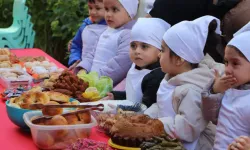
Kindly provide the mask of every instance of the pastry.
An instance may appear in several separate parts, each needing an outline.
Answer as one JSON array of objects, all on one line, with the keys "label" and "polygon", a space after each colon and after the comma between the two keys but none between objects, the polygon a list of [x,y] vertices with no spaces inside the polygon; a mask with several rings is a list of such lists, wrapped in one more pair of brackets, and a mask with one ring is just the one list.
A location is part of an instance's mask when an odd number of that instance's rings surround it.
[{"label": "pastry", "polygon": [[77,114],[79,115],[78,116],[80,120],[81,121],[85,124],[87,124],[91,122],[91,115],[89,111],[86,112]]},{"label": "pastry", "polygon": [[19,104],[21,108],[25,109],[29,109],[29,105],[31,104],[38,103],[45,104],[49,102],[50,100],[49,96],[46,94],[42,92],[26,92],[24,93],[14,101],[18,102],[16,103]]},{"label": "pastry", "polygon": [[[43,116],[44,115],[53,116],[62,114],[63,110],[63,108],[52,108],[46,107],[42,109]],[[47,104],[55,105],[59,105],[59,103],[52,101],[48,102]]]},{"label": "pastry", "polygon": [[74,114],[70,114],[68,115],[64,115],[65,119],[67,120],[68,124],[74,125],[75,123],[76,125],[79,120],[78,117]]},{"label": "pastry", "polygon": [[6,61],[10,61],[9,55],[0,55],[0,62]]},{"label": "pastry", "polygon": [[62,116],[61,115],[57,115],[55,116],[50,120],[49,125],[68,125],[68,123],[66,119]]},{"label": "pastry", "polygon": [[2,61],[4,62],[0,62],[0,68],[10,68],[11,67],[11,63],[8,61]]},{"label": "pastry", "polygon": [[10,55],[10,50],[7,48],[0,48],[0,55]]},{"label": "pastry", "polygon": [[55,139],[48,133],[43,131],[38,131],[40,132],[37,132],[36,140],[36,144],[40,147],[44,148],[48,148],[54,144],[55,143]]},{"label": "pastry", "polygon": [[49,73],[41,73],[43,74],[38,74],[38,79],[44,79],[49,78]]},{"label": "pastry", "polygon": [[48,91],[50,92],[45,92],[50,98],[50,100],[55,101],[61,103],[65,103],[69,102],[70,98],[70,97],[61,93],[52,91]]}]

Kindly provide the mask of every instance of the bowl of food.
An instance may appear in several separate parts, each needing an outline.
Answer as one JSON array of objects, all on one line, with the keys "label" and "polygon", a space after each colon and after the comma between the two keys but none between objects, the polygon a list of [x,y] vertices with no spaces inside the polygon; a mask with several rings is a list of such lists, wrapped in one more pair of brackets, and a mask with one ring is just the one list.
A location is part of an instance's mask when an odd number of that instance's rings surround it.
[{"label": "bowl of food", "polygon": [[97,122],[93,116],[91,116],[89,112],[75,114],[71,114],[73,113],[69,111],[64,111],[62,115],[57,115],[50,118],[40,119],[39,116],[42,116],[42,112],[29,112],[25,113],[23,117],[25,122],[30,128],[32,135],[33,141],[37,146],[38,148],[43,149],[63,149],[67,148],[68,145],[77,141],[78,139],[89,138],[91,131],[92,128],[97,125]]},{"label": "bowl of food", "polygon": [[31,111],[33,110],[26,109],[22,109],[14,106],[10,104],[10,100],[6,101],[6,107],[7,113],[9,118],[13,123],[21,128],[28,129],[28,127],[24,121],[23,118],[23,114],[27,112]]},{"label": "bowl of food", "polygon": [[[16,125],[24,129],[28,129],[28,127],[24,121],[23,118],[23,114],[27,112],[34,111],[40,111],[41,113],[41,110],[32,110],[30,107],[31,104],[37,104],[35,103],[44,104],[69,104],[76,105],[81,104],[77,100],[69,98],[69,97],[56,92],[46,92],[34,91],[30,91],[32,92],[27,92],[23,93],[20,97],[12,98],[11,99],[6,101],[6,108],[9,119]],[[76,108],[63,108],[66,110],[73,110]],[[57,111],[56,109],[54,112]]]}]

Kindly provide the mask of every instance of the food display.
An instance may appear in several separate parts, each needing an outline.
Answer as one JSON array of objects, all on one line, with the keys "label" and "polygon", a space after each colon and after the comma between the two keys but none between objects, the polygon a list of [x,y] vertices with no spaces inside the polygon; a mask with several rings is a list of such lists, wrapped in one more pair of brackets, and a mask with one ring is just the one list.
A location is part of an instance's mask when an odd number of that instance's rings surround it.
[{"label": "food display", "polygon": [[27,72],[33,76],[33,78],[37,80],[49,78],[51,73],[60,73],[64,70],[62,68],[58,68],[54,63],[44,60],[46,61],[39,62],[41,61],[25,62],[24,65],[25,69],[26,67]]},{"label": "food display", "polygon": [[6,88],[10,88],[17,87],[21,85],[25,86],[29,86],[32,82],[32,77],[28,74],[22,70],[18,69],[1,68],[0,69],[0,84]]},{"label": "food display", "polygon": [[88,87],[89,86],[88,82],[83,81],[83,80],[78,78],[77,76],[72,73],[68,71],[64,71],[59,77],[55,82],[53,85],[53,91],[59,92],[70,96],[75,98],[81,102],[87,102],[90,101],[82,96],[82,95]]},{"label": "food display", "polygon": [[77,142],[71,144],[64,150],[114,150],[108,146],[107,143],[96,141],[88,139],[78,139]]},{"label": "food display", "polygon": [[140,145],[141,150],[157,150],[155,149],[160,150],[185,150],[185,149],[182,144],[181,142],[176,139],[172,139],[170,136],[166,135],[162,135],[160,136],[151,138],[151,139],[144,142]]},{"label": "food display", "polygon": [[139,147],[141,143],[145,140],[151,139],[154,136],[159,136],[163,134],[164,132],[164,127],[162,123],[162,122],[157,119],[152,119],[148,116],[146,115],[134,114],[127,114],[123,115],[119,114],[115,115],[107,114],[100,114],[97,119],[98,121],[99,126],[105,129],[109,134],[111,136],[112,142],[118,145],[130,147]]}]

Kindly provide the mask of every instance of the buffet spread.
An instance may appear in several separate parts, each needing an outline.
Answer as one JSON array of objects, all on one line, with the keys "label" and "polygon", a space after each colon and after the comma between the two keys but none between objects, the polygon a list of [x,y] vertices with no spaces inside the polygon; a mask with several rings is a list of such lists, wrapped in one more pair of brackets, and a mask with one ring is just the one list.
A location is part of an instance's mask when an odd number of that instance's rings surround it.
[{"label": "buffet spread", "polygon": [[[11,53],[10,49],[4,48],[0,48],[0,84],[6,89],[1,93],[0,98],[6,101],[6,107],[9,119],[16,125],[23,129],[31,131],[33,141],[39,149],[70,149],[74,150],[81,149],[105,150],[118,149],[135,150],[139,149],[146,150],[185,150],[180,141],[172,138],[164,132],[164,125],[157,119],[153,119],[142,113],[146,109],[146,105],[131,102],[127,100],[121,101],[105,101],[101,100],[113,89],[113,81],[108,77],[100,77],[95,72],[75,74],[66,69],[60,68],[43,56],[35,57],[28,56],[22,57],[18,57]],[[106,143],[89,139],[92,128],[97,128],[98,132],[107,135],[111,139]]]}]

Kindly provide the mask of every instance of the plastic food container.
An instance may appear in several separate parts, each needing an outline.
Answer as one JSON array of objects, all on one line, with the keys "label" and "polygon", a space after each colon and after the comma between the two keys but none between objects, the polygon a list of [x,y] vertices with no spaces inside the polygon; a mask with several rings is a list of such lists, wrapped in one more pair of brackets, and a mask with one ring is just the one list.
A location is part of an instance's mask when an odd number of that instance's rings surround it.
[{"label": "plastic food container", "polygon": [[91,123],[87,124],[69,125],[48,126],[42,125],[36,125],[32,123],[31,122],[31,118],[35,116],[40,116],[43,114],[40,112],[28,112],[23,115],[23,116],[25,123],[30,127],[32,135],[33,140],[37,147],[41,149],[64,149],[68,147],[71,144],[77,141],[77,139],[82,138],[89,138],[89,137],[91,133],[91,129],[97,125],[97,123],[96,119],[92,116],[91,117]]},{"label": "plastic food container", "polygon": [[0,76],[0,83],[3,87],[7,89],[14,88],[15,88],[21,85],[22,86],[30,86],[32,84],[32,80],[33,78],[26,72],[22,70],[18,69],[12,69],[0,68],[0,72],[6,72],[17,71],[23,73],[24,76],[17,79],[8,78],[3,76]]}]

